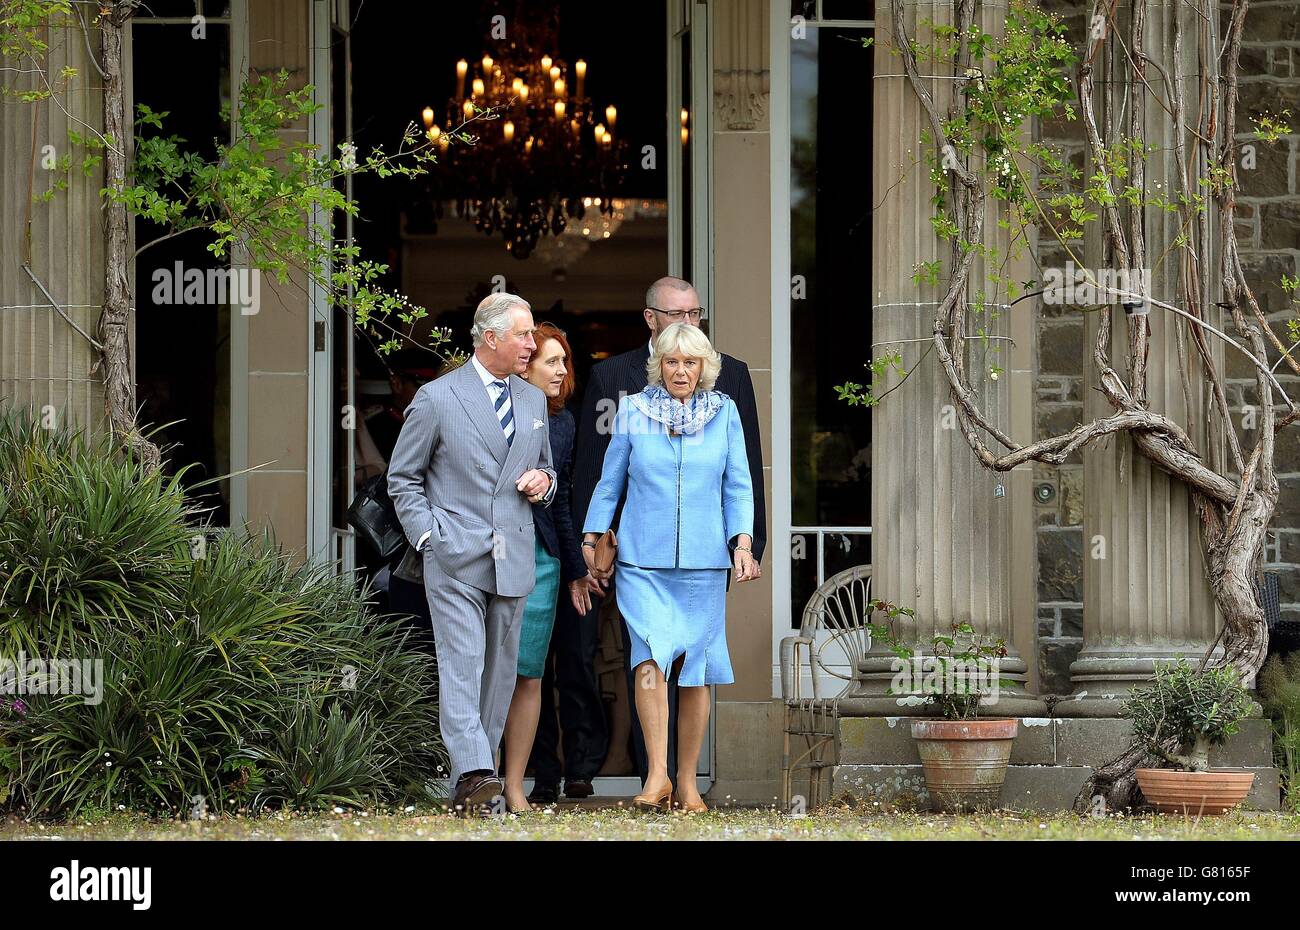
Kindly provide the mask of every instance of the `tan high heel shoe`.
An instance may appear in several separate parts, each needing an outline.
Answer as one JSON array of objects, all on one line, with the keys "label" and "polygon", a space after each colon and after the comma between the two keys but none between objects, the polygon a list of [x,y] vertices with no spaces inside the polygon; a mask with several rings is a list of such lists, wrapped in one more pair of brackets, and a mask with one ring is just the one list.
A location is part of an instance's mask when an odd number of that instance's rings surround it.
[{"label": "tan high heel shoe", "polygon": [[677,806],[679,810],[685,814],[697,814],[706,813],[710,810],[706,803],[702,800],[697,803],[692,802],[684,803],[679,803]]},{"label": "tan high heel shoe", "polygon": [[654,797],[643,794],[638,794],[633,798],[632,802],[634,809],[666,813],[672,810],[672,789],[671,782],[661,795]]}]

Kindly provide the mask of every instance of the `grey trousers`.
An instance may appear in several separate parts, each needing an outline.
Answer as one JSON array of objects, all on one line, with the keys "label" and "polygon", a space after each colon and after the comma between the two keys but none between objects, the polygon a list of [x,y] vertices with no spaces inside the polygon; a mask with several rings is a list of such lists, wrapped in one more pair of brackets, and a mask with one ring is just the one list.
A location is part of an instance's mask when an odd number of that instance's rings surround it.
[{"label": "grey trousers", "polygon": [[439,679],[439,718],[441,735],[450,757],[450,782],[453,790],[461,775],[470,770],[496,770],[495,753],[500,744],[516,682],[521,620],[526,597],[502,597],[459,581],[443,572],[433,555],[425,555],[424,578],[435,640]]}]

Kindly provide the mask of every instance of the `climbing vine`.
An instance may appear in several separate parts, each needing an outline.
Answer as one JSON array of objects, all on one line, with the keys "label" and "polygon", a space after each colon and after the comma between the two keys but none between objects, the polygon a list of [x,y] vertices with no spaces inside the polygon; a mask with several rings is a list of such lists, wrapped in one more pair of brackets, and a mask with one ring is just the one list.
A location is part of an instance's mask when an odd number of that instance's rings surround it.
[{"label": "climbing vine", "polygon": [[[933,354],[947,380],[958,426],[977,461],[996,473],[1033,460],[1055,467],[1089,444],[1120,433],[1130,437],[1137,452],[1188,486],[1201,524],[1208,580],[1225,621],[1222,634],[1202,661],[1202,668],[1230,668],[1244,680],[1260,669],[1266,650],[1266,630],[1253,582],[1277,498],[1273,434],[1300,419],[1300,410],[1274,375],[1265,344],[1296,374],[1300,324],[1287,322],[1288,346],[1260,309],[1240,265],[1235,226],[1237,61],[1248,0],[1234,0],[1221,37],[1181,4],[1167,14],[1173,42],[1148,24],[1147,0],[1138,0],[1120,14],[1110,3],[1092,0],[1083,43],[1072,46],[1062,19],[1025,0],[1012,0],[996,35],[979,26],[979,0],[957,0],[949,23],[923,19],[909,27],[901,0],[891,0],[890,53],[898,57],[926,128],[918,142],[932,193],[929,223],[942,257],[920,262],[912,272],[915,286],[939,290],[932,335],[923,348],[885,342],[867,363],[869,385],[847,382],[834,388],[845,403],[870,406],[880,402]],[[997,354],[989,342],[998,318],[1035,296],[1097,317],[1091,361],[1111,414],[1028,444],[1015,441],[986,413],[982,393],[1002,372],[996,361],[971,371],[972,342]],[[1198,380],[1212,400],[1207,422],[1182,424],[1147,403],[1152,313],[1165,314],[1178,340],[1178,377],[1188,398]],[[1261,416],[1253,447],[1245,446],[1229,415],[1222,373],[1224,351],[1242,353],[1254,371]],[[1079,804],[1101,792],[1112,807],[1127,807],[1135,792],[1134,769],[1148,758],[1152,747],[1136,744],[1085,784]],[[1080,164],[1034,136],[1042,125],[1071,122],[1081,127],[1085,145]],[[1285,111],[1255,118],[1255,140],[1266,145],[1291,132]],[[1152,171],[1151,118],[1165,119],[1171,144],[1157,155],[1170,170]],[[1113,326],[1126,326],[1126,356],[1119,371],[1111,362]],[[1080,257],[1083,243],[1095,235],[1105,267],[1090,269]],[[1150,276],[1164,269],[1177,296],[1156,299]],[[1040,244],[1069,259],[1069,275],[1042,263]],[[1184,43],[1195,43],[1202,73],[1185,76]],[[1027,261],[1036,277],[1018,282],[1008,270]],[[1172,218],[1174,233],[1157,235],[1152,217]],[[945,80],[946,112],[935,99],[935,74]],[[1100,90],[1095,72],[1104,62],[1112,79]],[[1189,114],[1185,82],[1202,104]],[[1220,258],[1217,280],[1206,262],[1212,253]],[[1230,319],[1230,332],[1214,324],[1220,311]],[[1226,468],[1205,452],[1222,449]],[[1300,280],[1283,280],[1294,296]],[[985,227],[995,217],[997,234]]]}]

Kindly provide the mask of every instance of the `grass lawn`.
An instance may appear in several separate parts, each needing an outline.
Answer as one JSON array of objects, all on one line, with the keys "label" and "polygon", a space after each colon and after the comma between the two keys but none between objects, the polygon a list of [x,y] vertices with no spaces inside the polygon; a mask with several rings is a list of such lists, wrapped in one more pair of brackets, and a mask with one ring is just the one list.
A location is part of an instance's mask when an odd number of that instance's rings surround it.
[{"label": "grass lawn", "polygon": [[904,840],[949,839],[1059,840],[1300,839],[1300,815],[1247,812],[1198,819],[1169,816],[1113,816],[1101,819],[1008,812],[961,816],[876,811],[843,807],[826,809],[796,819],[772,809],[728,808],[694,816],[646,814],[616,807],[565,806],[529,815],[460,819],[429,809],[327,813],[319,815],[276,814],[183,821],[155,821],[122,812],[64,823],[28,823],[14,818],[0,826],[0,840],[156,840],[160,839],[293,840],[531,840]]}]

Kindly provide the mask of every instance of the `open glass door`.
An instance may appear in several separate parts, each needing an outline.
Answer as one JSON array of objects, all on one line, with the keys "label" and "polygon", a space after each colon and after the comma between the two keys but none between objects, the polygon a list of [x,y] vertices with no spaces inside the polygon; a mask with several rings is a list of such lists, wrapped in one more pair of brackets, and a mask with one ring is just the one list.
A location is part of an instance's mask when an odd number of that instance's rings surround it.
[{"label": "open glass door", "polygon": [[[772,29],[773,397],[774,484],[773,550],[790,554],[774,560],[773,695],[782,695],[780,641],[799,630],[805,606],[821,585],[840,571],[872,563],[871,499],[861,491],[870,484],[871,418],[860,408],[847,406],[824,386],[849,380],[862,371],[857,346],[871,345],[871,315],[864,301],[863,260],[870,255],[871,173],[863,168],[863,153],[871,152],[869,111],[863,118],[843,119],[843,114],[862,110],[862,88],[842,75],[873,74],[873,12],[868,0],[796,0],[788,6],[775,0]],[[835,675],[851,676],[853,658],[832,647],[824,657]],[[823,677],[823,686],[834,693],[844,682]],[[816,639],[819,648],[829,637],[823,630]],[[811,694],[811,682],[805,679],[802,693]]]}]

